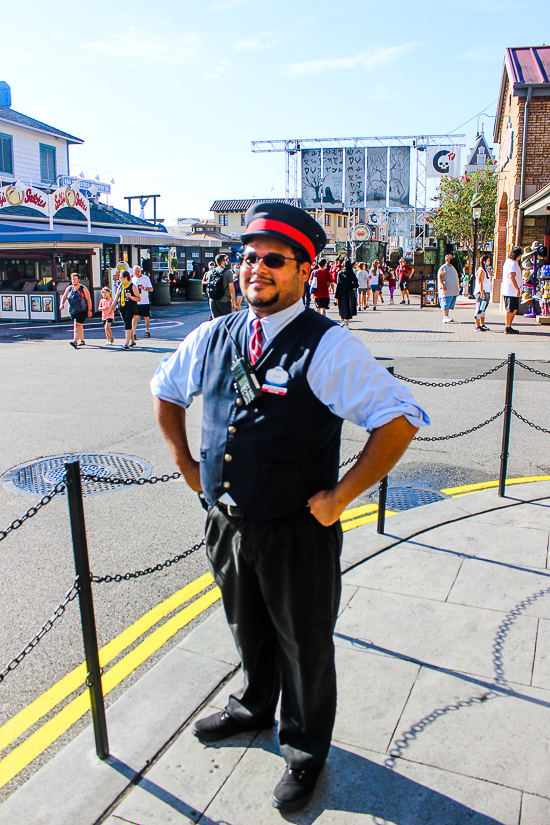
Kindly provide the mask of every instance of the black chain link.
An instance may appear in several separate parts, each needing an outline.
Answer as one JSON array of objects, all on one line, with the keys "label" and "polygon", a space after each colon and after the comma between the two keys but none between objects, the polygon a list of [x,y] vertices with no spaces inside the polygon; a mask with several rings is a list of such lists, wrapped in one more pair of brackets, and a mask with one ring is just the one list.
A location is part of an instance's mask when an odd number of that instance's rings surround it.
[{"label": "black chain link", "polygon": [[439,441],[445,441],[464,436],[472,433],[491,423],[504,413],[503,409],[482,423],[467,430],[449,435],[437,437],[415,437],[414,441],[434,442]]},{"label": "black chain link", "polygon": [[98,576],[91,575],[91,581],[95,583],[108,583],[126,581],[137,578],[166,569],[186,558],[205,544],[205,539],[203,539],[191,548],[178,555],[167,560],[152,567],[148,567],[142,570],[138,570],[121,574]]},{"label": "black chain link", "polygon": [[37,504],[32,507],[20,518],[16,519],[4,530],[0,531],[0,541],[6,538],[12,531],[17,529],[22,526],[23,523],[34,516],[39,510],[50,502],[55,496],[64,491],[65,487],[65,482],[63,481],[57,484],[53,490],[53,491],[43,497]]},{"label": "black chain link", "polygon": [[175,472],[171,474],[166,474],[160,477],[140,478],[140,479],[112,477],[103,477],[82,472],[81,477],[83,480],[100,483],[127,486],[134,485],[141,486],[148,484],[154,485],[158,482],[166,482],[180,478],[182,474],[178,472]]},{"label": "black chain link", "polygon": [[448,382],[441,382],[437,383],[431,382],[426,382],[410,378],[394,373],[395,378],[417,385],[433,387],[451,387],[463,385],[482,379],[492,374],[500,369],[509,362],[506,360],[493,368],[479,375],[461,380]]},{"label": "black chain link", "polygon": [[522,362],[515,360],[516,365],[532,373],[542,377],[550,378],[550,374],[548,374],[530,367]]},{"label": "black chain link", "polygon": [[544,428],[530,421],[519,414],[516,410],[512,409],[512,414],[524,423],[538,431],[546,433],[546,434],[550,434],[550,430]]},{"label": "black chain link", "polygon": [[78,596],[80,588],[78,580],[80,577],[76,576],[72,586],[67,592],[64,599],[58,606],[50,617],[42,626],[40,630],[18,655],[0,672],[0,684],[9,673],[12,672],[23,660],[38,644],[45,635],[50,631],[57,620],[64,614],[69,603]]}]

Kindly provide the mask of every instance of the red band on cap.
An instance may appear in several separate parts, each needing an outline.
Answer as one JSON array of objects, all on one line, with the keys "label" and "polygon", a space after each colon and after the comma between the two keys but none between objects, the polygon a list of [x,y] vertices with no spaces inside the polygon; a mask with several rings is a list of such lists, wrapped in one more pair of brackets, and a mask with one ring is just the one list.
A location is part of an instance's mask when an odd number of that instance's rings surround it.
[{"label": "red band on cap", "polygon": [[284,235],[301,245],[309,253],[311,262],[315,260],[315,249],[313,243],[308,237],[298,230],[291,226],[282,222],[269,219],[263,219],[257,218],[245,229],[247,235],[263,230],[273,231]]}]

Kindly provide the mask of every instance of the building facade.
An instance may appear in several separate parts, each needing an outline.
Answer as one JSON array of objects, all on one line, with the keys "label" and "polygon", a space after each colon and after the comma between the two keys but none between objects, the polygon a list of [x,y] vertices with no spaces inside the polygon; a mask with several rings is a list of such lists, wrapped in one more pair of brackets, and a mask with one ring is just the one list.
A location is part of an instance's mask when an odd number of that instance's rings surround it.
[{"label": "building facade", "polygon": [[[499,179],[496,210],[494,271],[499,279],[508,252],[514,246],[527,246],[534,240],[542,241],[548,232],[547,217],[535,210],[527,214],[532,198],[550,183],[550,46],[506,48],[493,140],[500,145],[497,168]],[[499,295],[494,295],[494,300],[498,300]]]}]

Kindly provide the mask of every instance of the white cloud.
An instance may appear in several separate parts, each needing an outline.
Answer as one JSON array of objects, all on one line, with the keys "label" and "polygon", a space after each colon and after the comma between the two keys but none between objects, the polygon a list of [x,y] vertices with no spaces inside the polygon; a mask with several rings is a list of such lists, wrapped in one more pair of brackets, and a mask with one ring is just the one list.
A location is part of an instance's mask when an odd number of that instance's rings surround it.
[{"label": "white cloud", "polygon": [[251,38],[238,40],[233,43],[233,48],[239,51],[265,51],[281,40],[290,36],[290,35],[279,32],[262,32]]},{"label": "white cloud", "polygon": [[218,79],[222,74],[226,72],[231,65],[229,61],[224,59],[216,67],[210,71],[204,73],[204,77],[208,79]]},{"label": "white cloud", "polygon": [[482,47],[480,48],[473,49],[459,55],[460,59],[477,62],[486,63],[496,63],[494,62],[502,63],[504,58],[503,50],[499,48],[490,48]]},{"label": "white cloud", "polygon": [[385,67],[395,62],[401,57],[415,49],[420,44],[404,44],[400,46],[378,47],[351,57],[343,58],[332,58],[289,64],[284,72],[292,77],[302,77],[307,75],[323,73],[330,70],[351,69],[373,70],[379,68]]},{"label": "white cloud", "polygon": [[107,57],[114,58],[125,61],[139,62],[146,71],[147,66],[155,63],[160,64],[182,64],[190,62],[198,53],[199,36],[194,33],[168,37],[144,30],[131,28],[124,32],[106,36],[104,40],[87,43],[87,47]]}]

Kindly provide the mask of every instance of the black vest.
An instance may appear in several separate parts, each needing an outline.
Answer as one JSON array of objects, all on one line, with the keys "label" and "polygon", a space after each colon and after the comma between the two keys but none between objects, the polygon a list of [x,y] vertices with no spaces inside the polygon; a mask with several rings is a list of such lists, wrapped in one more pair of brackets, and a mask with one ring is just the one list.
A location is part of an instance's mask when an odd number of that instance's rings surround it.
[{"label": "black vest", "polygon": [[284,396],[262,392],[262,398],[249,406],[241,405],[231,370],[231,363],[238,354],[236,346],[248,361],[247,311],[236,313],[217,326],[208,344],[202,372],[203,416],[200,458],[202,487],[208,503],[212,505],[225,493],[229,493],[248,519],[262,521],[286,515],[305,507],[309,498],[317,492],[334,487],[337,481],[342,420],[315,397],[307,381],[307,371],[321,338],[334,322],[308,308],[285,327],[265,349],[254,370],[261,386],[265,383],[266,371],[281,366],[289,375]]}]

